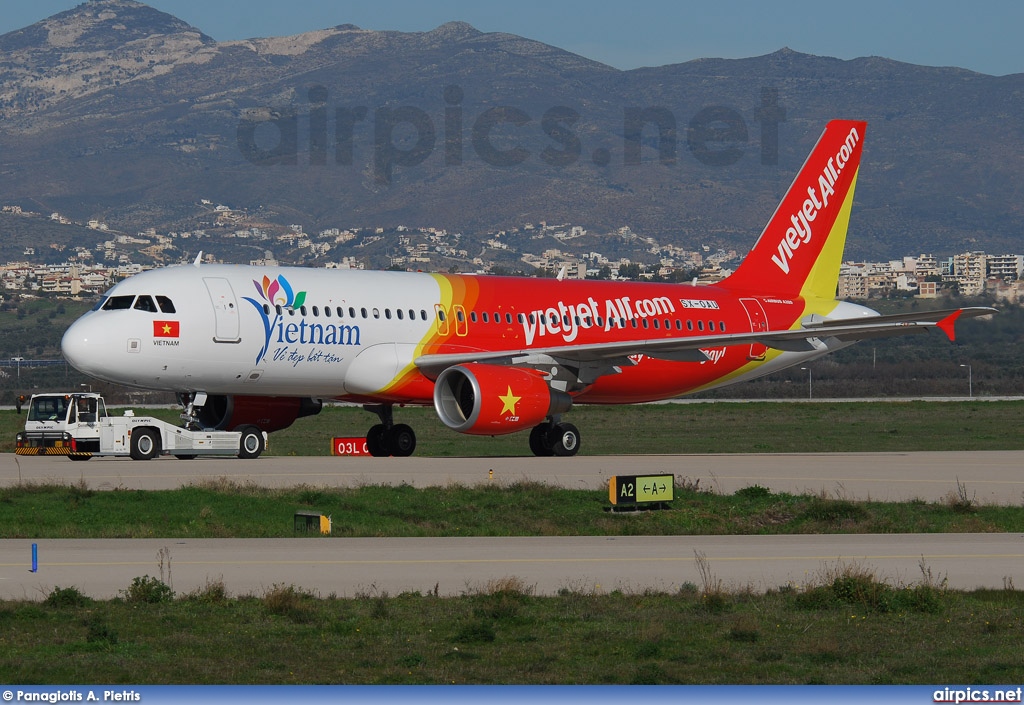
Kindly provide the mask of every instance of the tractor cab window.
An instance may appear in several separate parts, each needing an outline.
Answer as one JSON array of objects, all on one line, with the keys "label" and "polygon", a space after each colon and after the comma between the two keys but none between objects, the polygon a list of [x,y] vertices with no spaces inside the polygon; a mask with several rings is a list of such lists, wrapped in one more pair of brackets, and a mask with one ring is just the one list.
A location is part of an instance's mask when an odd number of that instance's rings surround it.
[{"label": "tractor cab window", "polygon": [[66,416],[68,399],[62,396],[53,396],[51,397],[41,397],[32,400],[30,409],[28,415],[28,421],[52,421],[63,420]]}]

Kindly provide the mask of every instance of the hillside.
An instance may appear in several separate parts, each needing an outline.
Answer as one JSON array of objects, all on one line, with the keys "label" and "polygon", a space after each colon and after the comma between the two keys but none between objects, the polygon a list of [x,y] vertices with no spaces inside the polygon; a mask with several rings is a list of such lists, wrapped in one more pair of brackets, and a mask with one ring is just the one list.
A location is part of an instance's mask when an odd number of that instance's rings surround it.
[{"label": "hillside", "polygon": [[1024,216],[1020,185],[1024,180],[1024,74],[996,78],[954,68],[929,68],[872,57],[846,61],[782,50],[766,56],[737,60],[708,59],[625,72],[523,37],[478,31],[455,21],[422,33],[368,31],[348,24],[295,36],[218,43],[193,26],[132,0],[95,0],[0,38],[0,202],[42,213],[58,211],[82,223],[96,218],[128,233],[145,226],[165,230],[192,227],[196,202],[207,199],[258,214],[266,222],[302,224],[310,232],[329,227],[432,226],[474,235],[540,221],[571,222],[602,233],[624,226],[678,245],[748,249],[829,118],[863,118],[870,122],[847,256],[881,258],[923,251],[1024,251]]}]

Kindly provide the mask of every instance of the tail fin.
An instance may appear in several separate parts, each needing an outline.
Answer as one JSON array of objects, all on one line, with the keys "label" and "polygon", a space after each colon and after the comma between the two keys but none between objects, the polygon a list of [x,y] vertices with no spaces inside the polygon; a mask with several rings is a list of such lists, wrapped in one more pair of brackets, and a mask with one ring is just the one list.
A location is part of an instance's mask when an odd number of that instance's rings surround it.
[{"label": "tail fin", "polygon": [[742,291],[765,293],[779,296],[834,299],[860,162],[866,122],[835,120],[829,123],[750,253],[731,276],[722,282],[721,286]]}]

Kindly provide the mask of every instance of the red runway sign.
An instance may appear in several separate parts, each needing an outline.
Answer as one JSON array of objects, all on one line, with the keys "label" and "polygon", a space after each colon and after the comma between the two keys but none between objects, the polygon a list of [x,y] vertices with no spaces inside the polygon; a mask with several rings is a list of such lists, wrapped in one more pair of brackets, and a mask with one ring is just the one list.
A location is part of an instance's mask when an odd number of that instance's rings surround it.
[{"label": "red runway sign", "polygon": [[370,453],[364,437],[336,437],[332,439],[332,455],[337,456],[359,456],[370,455]]}]

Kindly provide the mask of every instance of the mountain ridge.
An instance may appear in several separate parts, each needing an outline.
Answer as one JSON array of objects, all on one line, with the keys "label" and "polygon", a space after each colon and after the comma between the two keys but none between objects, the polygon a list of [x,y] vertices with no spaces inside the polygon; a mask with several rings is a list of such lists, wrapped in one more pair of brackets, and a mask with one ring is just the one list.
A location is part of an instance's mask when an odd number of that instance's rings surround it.
[{"label": "mountain ridge", "polygon": [[376,31],[345,24],[290,36],[217,42],[197,28],[134,0],[94,0],[0,37],[0,203],[62,211],[83,222],[95,217],[120,227],[189,228],[188,205],[204,198],[259,212],[281,224],[302,222],[309,228],[412,224],[483,233],[540,221],[572,222],[609,233],[622,226],[682,244],[749,248],[829,118],[865,118],[869,125],[848,253],[855,257],[883,257],[920,251],[1024,251],[1024,213],[1017,184],[1024,181],[1024,73],[997,78],[953,67],[921,67],[875,56],[844,60],[781,49],[758,58],[701,60],[625,71],[517,35],[481,32],[466,23],[450,22],[425,32]]}]

